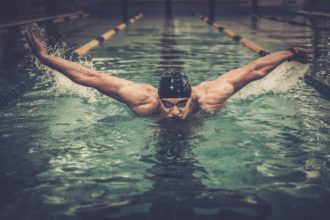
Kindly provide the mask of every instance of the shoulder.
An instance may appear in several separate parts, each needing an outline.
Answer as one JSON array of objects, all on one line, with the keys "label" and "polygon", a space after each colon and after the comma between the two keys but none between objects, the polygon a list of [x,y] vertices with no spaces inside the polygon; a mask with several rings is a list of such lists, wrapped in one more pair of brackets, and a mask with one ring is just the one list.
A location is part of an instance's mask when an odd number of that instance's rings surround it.
[{"label": "shoulder", "polygon": [[193,90],[197,97],[209,96],[218,95],[229,95],[233,93],[234,91],[234,86],[229,82],[225,80],[221,80],[217,79],[218,80],[206,81],[201,83],[193,88]]},{"label": "shoulder", "polygon": [[138,84],[144,89],[148,92],[157,93],[158,95],[158,89],[149,84]]},{"label": "shoulder", "polygon": [[[131,97],[130,104],[126,104],[130,109],[132,111],[137,115],[145,116],[150,115],[156,114],[159,108],[159,105],[158,90],[154,87],[148,84],[139,84],[135,85],[138,86],[143,89],[141,90],[143,91],[137,92]],[[134,101],[134,98],[138,98],[136,99]]]},{"label": "shoulder", "polygon": [[193,87],[193,99],[194,101],[197,105],[200,110],[207,112],[215,112],[221,109],[224,104],[229,97],[234,93],[234,87],[229,83],[225,81],[220,82],[218,81],[206,81],[208,82],[204,82],[199,85],[195,87]]},{"label": "shoulder", "polygon": [[152,98],[157,97],[157,89],[152,86],[148,84],[141,84],[137,83],[129,82],[124,86],[120,87],[118,93],[120,93],[123,99],[123,102],[129,105],[139,105],[149,101]]},{"label": "shoulder", "polygon": [[150,102],[145,104],[136,106],[129,106],[130,110],[135,114],[139,116],[148,116],[155,115],[159,113],[159,102]]}]

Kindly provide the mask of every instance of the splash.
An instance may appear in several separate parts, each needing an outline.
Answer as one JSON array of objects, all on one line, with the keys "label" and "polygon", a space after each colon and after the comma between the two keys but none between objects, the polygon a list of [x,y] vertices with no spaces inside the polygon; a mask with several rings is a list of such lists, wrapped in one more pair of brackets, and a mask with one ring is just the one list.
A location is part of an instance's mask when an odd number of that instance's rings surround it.
[{"label": "splash", "polygon": [[268,92],[277,93],[282,93],[286,92],[303,84],[303,78],[304,74],[308,71],[310,65],[306,64],[302,64],[298,62],[285,62],[276,68],[266,77],[262,79],[253,82],[249,84],[244,88],[235,94],[231,99],[232,101],[244,99],[251,96],[256,96],[264,94]]},{"label": "splash", "polygon": [[[93,103],[97,102],[101,102],[105,100],[110,101],[106,96],[100,94],[97,90],[87,87],[82,86],[73,82],[68,78],[59,72],[52,69],[43,64],[35,57],[32,54],[29,58],[34,64],[34,68],[30,69],[29,72],[30,76],[36,76],[40,77],[40,85],[48,85],[46,92],[49,93],[54,94],[54,96],[59,96],[66,95],[79,97],[84,99],[88,102]],[[65,55],[68,49],[64,48],[61,43],[57,43],[51,47],[49,43],[47,43],[50,39],[46,38],[46,34],[45,29],[41,28],[33,30],[38,34],[38,38],[43,42],[49,54],[60,58],[65,59]],[[89,60],[85,58],[82,58],[75,62],[84,66],[91,69],[95,69],[94,65],[93,60]],[[24,47],[29,49],[28,43],[25,43]],[[42,72],[41,76],[35,73]]]}]

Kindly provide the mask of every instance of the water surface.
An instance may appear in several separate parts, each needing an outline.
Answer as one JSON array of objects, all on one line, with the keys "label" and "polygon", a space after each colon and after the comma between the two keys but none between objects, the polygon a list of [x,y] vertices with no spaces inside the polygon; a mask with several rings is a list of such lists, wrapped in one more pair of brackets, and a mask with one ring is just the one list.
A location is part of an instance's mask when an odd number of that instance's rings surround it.
[{"label": "water surface", "polygon": [[[329,150],[329,104],[313,89],[305,84],[301,79],[305,66],[288,62],[262,82],[245,89],[235,97],[217,114],[193,116],[185,121],[172,121],[156,118],[136,117],[122,104],[89,89],[74,85],[62,76],[39,65],[31,72],[41,69],[46,74],[37,88],[0,112],[1,124],[0,130],[1,150],[0,157],[1,219],[105,219],[281,219],[326,219],[330,203]],[[179,16],[170,21],[165,21],[159,17],[146,17],[92,52],[93,61],[79,61],[100,71],[138,82],[145,82],[157,86],[161,70],[177,67],[188,75],[192,85],[217,77],[234,68],[247,64],[258,57],[194,17]],[[217,19],[224,25],[255,41],[270,51],[282,49],[295,43],[323,50],[328,47],[323,39],[326,34],[322,32],[317,40],[314,32],[308,28],[288,26],[264,20],[252,24],[247,17],[225,17]],[[321,52],[313,67],[312,71],[325,71],[324,67],[328,64]],[[81,38],[86,38],[87,29],[83,29]],[[59,50],[54,50],[60,55],[65,55]],[[65,40],[70,42],[76,35]]]}]

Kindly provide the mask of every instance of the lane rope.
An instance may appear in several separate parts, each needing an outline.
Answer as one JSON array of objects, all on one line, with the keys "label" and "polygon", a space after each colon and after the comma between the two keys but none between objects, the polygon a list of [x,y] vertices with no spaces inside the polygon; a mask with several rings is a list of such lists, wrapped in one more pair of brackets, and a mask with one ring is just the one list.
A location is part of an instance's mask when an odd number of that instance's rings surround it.
[{"label": "lane rope", "polygon": [[308,24],[301,22],[291,20],[287,20],[281,19],[277,17],[269,17],[259,16],[259,18],[267,20],[270,20],[274,22],[286,23],[292,25],[297,26],[301,26],[308,27],[312,29],[325,30],[330,30],[330,28],[328,27],[317,26],[310,24]]},{"label": "lane rope", "polygon": [[31,77],[13,85],[7,87],[1,91],[0,98],[0,108],[2,108],[6,106],[11,102],[17,98],[21,96],[27,92],[33,89],[36,84],[38,81],[39,80],[35,77]]},{"label": "lane rope", "polygon": [[247,39],[242,37],[232,30],[225,27],[216,22],[210,20],[206,17],[196,12],[191,12],[200,18],[203,21],[215,28],[219,31],[224,33],[227,36],[231,38],[235,41],[239,43],[245,47],[256,53],[261,57],[265,56],[269,54],[270,53],[255,43]]},{"label": "lane rope", "polygon": [[[235,41],[248,48],[259,55],[261,57],[268,55],[269,53],[261,47],[251,41],[248,40],[235,33],[235,32],[215,22],[209,21],[210,20],[206,17],[196,12],[193,12],[194,14],[207,23],[225,34],[227,36],[231,38]],[[307,73],[306,75],[305,73],[304,79],[305,83],[313,87],[322,95],[327,99],[330,100],[330,85],[327,84],[317,79],[312,75]],[[292,21],[291,24],[293,24]]]},{"label": "lane rope", "polygon": [[134,23],[143,17],[143,15],[142,13],[128,20],[127,24],[125,23],[121,23],[115,27],[111,29],[90,41],[73,51],[73,56],[76,57],[82,57],[88,53],[93,49],[100,46],[103,43],[107,40],[109,40],[109,39],[120,31],[125,30],[128,24],[132,24]]},{"label": "lane rope", "polygon": [[3,24],[0,25],[0,29],[10,28],[14,27],[23,26],[33,23],[43,22],[48,21],[50,20],[56,24],[57,23],[61,23],[67,20],[74,20],[79,18],[83,18],[89,16],[89,14],[82,11],[80,11],[78,12],[65,14],[54,16],[45,17],[28,20]]},{"label": "lane rope", "polygon": [[[38,81],[37,77],[30,77],[32,78],[27,78],[19,82],[12,85],[7,86],[1,90],[0,97],[0,108],[2,108],[6,106],[11,102],[17,98],[23,95],[34,88]],[[84,12],[80,11],[76,13],[74,13],[64,14],[59,16],[55,16],[37,19],[24,21],[22,22],[11,23],[3,25],[0,26],[0,28],[22,27],[29,24],[38,22],[42,22],[50,20],[54,23],[57,24],[67,21],[75,20],[80,18],[84,18],[90,15]]]}]

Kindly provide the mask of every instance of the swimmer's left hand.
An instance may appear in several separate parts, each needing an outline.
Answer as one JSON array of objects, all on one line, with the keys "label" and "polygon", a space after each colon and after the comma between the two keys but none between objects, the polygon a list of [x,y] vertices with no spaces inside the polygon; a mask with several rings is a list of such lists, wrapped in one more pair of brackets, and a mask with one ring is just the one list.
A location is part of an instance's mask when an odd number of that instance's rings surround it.
[{"label": "swimmer's left hand", "polygon": [[295,50],[296,54],[294,58],[294,60],[300,62],[304,64],[310,63],[312,60],[312,50],[307,50],[303,48],[297,47],[292,48]]}]

